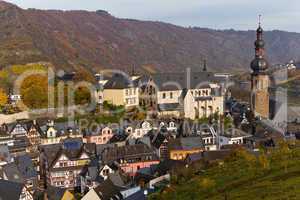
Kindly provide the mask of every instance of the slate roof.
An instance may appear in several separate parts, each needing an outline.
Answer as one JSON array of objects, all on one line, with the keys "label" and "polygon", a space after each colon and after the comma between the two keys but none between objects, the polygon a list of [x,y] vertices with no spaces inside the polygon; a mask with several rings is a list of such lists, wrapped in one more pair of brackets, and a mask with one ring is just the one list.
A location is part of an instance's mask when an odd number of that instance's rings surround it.
[{"label": "slate roof", "polygon": [[[148,187],[147,191],[146,191],[142,189],[135,193],[131,195],[124,199],[125,200],[146,200],[148,199],[147,196],[152,193],[156,191],[153,189],[149,189]],[[144,194],[147,193],[147,195]]]},{"label": "slate roof", "polygon": [[63,122],[61,123],[55,123],[54,126],[50,126],[46,125],[40,126],[40,128],[42,132],[41,136],[44,138],[46,138],[47,137],[46,132],[47,132],[49,128],[53,128],[57,131],[56,135],[57,137],[67,135],[71,132],[73,133],[71,134],[80,134],[79,126],[74,122],[70,124],[68,123]]},{"label": "slate roof", "polygon": [[94,190],[101,200],[116,200],[123,199],[122,195],[118,187],[114,185],[110,179],[108,179],[98,185]]},{"label": "slate roof", "polygon": [[179,103],[167,103],[163,104],[158,104],[157,107],[158,105],[158,110],[161,111],[179,111],[183,108],[182,107]]},{"label": "slate roof", "polygon": [[196,162],[200,160],[207,161],[209,162],[219,160],[223,160],[230,155],[232,151],[227,149],[225,150],[207,151],[199,153],[191,154],[187,156],[186,161],[191,162]]},{"label": "slate roof", "polygon": [[166,138],[164,135],[159,132],[157,133],[151,137],[150,135],[151,141],[152,146],[156,148],[156,149],[160,148],[161,144],[162,145]]},{"label": "slate roof", "polygon": [[151,140],[149,136],[148,135],[147,133],[146,135],[141,138],[136,139],[132,138],[128,140],[129,144],[131,143],[134,144],[145,144],[149,147],[151,148],[152,146]]},{"label": "slate roof", "polygon": [[104,89],[122,89],[136,87],[138,86],[138,80],[133,80],[132,82],[131,77],[125,77],[124,75],[118,74],[116,74],[111,77],[104,86]]},{"label": "slate roof", "polygon": [[185,163],[183,161],[177,160],[176,160],[167,159],[162,161],[157,165],[156,170],[156,172],[160,175],[164,175],[171,171],[172,170],[179,168],[181,168],[185,166]]},{"label": "slate roof", "polygon": [[204,148],[204,145],[202,140],[201,137],[180,137],[182,138],[173,139],[169,140],[168,146],[170,150],[186,150],[199,149]]},{"label": "slate roof", "polygon": [[90,180],[93,181],[97,182],[99,183],[103,181],[103,177],[99,176],[99,172],[98,169],[99,165],[99,161],[96,157],[95,159],[92,159],[90,163],[82,169],[81,173],[80,174],[85,177],[85,176],[89,176]]},{"label": "slate roof", "polygon": [[[214,73],[210,72],[192,72],[190,77],[185,73],[162,73],[154,74],[152,77],[154,82],[161,92],[162,91],[166,91],[182,89],[201,88],[206,88],[209,86],[206,84],[204,85],[200,84],[205,82],[210,83],[218,83],[225,82],[225,79],[221,77],[216,77]],[[178,85],[171,84],[167,84],[165,83],[170,83],[172,82],[177,84]],[[177,87],[179,84],[180,88]]]},{"label": "slate roof", "polygon": [[8,180],[14,182],[20,183],[24,183],[24,179],[22,174],[15,163],[11,163],[4,165],[2,168],[3,173],[6,175],[7,179]]},{"label": "slate roof", "polygon": [[20,196],[24,187],[24,185],[20,183],[13,182],[1,179],[0,180],[0,199],[7,200],[19,200],[20,198]]},{"label": "slate roof", "polygon": [[126,141],[126,140],[128,137],[128,135],[126,134],[114,134],[113,136],[109,141],[109,143],[114,143]]},{"label": "slate roof", "polygon": [[147,200],[147,196],[144,194],[144,190],[139,190],[139,191],[131,195],[124,199],[125,200]]},{"label": "slate roof", "polygon": [[47,187],[46,192],[48,200],[61,200],[67,190],[67,189],[56,187],[50,185],[48,186]]},{"label": "slate roof", "polygon": [[39,123],[35,122],[31,120],[31,121],[26,122],[25,124],[28,131],[32,128],[35,128],[40,135],[44,134],[43,133],[43,131],[42,131],[40,126]]},{"label": "slate roof", "polygon": [[102,154],[102,160],[107,163],[110,163],[114,161],[118,161],[121,159],[127,159],[139,157],[150,156],[151,154],[152,158],[153,159],[157,159],[155,154],[153,150],[148,147],[147,145],[143,144],[138,144],[134,145],[131,145],[118,147],[110,148],[106,149]]},{"label": "slate roof", "polygon": [[108,143],[106,144],[100,144],[96,145],[96,151],[97,155],[101,155],[105,149],[112,148],[113,148],[117,145]]},{"label": "slate roof", "polygon": [[52,144],[50,145],[45,145],[41,147],[41,162],[45,158],[50,166],[56,158],[57,155],[60,150],[61,146],[61,144]]},{"label": "slate roof", "polygon": [[25,121],[19,120],[21,121],[14,122],[7,125],[8,127],[8,132],[10,133],[17,127],[15,126],[19,126],[23,128],[24,128],[24,130],[28,131],[26,124],[25,126]]},{"label": "slate roof", "polygon": [[117,171],[117,172],[109,174],[108,177],[112,182],[115,186],[122,187],[126,186],[126,185],[128,182],[128,180],[126,176],[124,175],[119,171]]},{"label": "slate roof", "polygon": [[34,167],[34,165],[29,155],[25,154],[26,155],[19,156],[15,158],[15,162],[18,167],[19,170],[22,175],[25,179],[36,178],[37,178],[37,172]]},{"label": "slate roof", "polygon": [[63,75],[55,77],[59,80],[66,81],[72,81],[74,78],[76,74],[75,72],[70,72],[72,73],[64,73]]}]

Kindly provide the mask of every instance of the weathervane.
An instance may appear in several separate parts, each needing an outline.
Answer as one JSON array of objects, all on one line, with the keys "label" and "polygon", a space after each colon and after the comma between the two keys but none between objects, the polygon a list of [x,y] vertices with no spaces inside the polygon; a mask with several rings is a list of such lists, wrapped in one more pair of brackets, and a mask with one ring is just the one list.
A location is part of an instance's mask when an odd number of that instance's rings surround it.
[{"label": "weathervane", "polygon": [[262,15],[260,13],[259,15],[259,26],[261,26],[261,19]]}]

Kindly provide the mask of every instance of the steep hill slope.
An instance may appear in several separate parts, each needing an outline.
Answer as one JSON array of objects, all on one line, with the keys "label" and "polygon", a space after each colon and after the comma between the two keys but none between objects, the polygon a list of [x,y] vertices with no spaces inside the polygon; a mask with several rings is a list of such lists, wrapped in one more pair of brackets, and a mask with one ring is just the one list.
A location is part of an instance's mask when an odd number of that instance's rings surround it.
[{"label": "steep hill slope", "polygon": [[[236,69],[248,69],[249,63],[254,54],[253,43],[256,34],[252,31],[221,31],[198,28],[185,28],[165,23],[133,20],[116,18],[104,11],[91,12],[83,11],[70,11],[23,9],[0,0],[0,66],[41,61],[51,62],[58,68],[69,70],[80,68],[85,68],[91,71],[106,68],[113,68],[130,70],[132,66],[150,68],[163,71],[180,70],[187,67],[200,68],[205,57],[210,67],[217,70]],[[300,34],[277,31],[272,31],[265,34],[269,58],[272,63],[285,62],[291,59],[300,60]]]},{"label": "steep hill slope", "polygon": [[149,199],[154,200],[230,200],[247,200],[251,199],[256,200],[260,199],[270,200],[291,199],[295,200],[300,198],[300,178],[299,161],[300,155],[299,147],[290,149],[286,145],[266,154],[262,154],[257,158],[245,151],[235,152],[223,162],[202,169],[200,164],[192,169],[182,169],[179,175],[173,175],[170,186],[157,193],[151,195]]}]

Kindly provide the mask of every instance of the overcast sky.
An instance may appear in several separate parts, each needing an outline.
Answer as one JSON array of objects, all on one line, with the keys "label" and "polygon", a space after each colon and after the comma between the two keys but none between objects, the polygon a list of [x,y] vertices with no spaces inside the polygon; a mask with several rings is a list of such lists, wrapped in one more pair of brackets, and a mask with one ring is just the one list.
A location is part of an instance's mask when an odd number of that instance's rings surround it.
[{"label": "overcast sky", "polygon": [[268,30],[277,29],[291,31],[300,32],[300,0],[209,0],[7,0],[23,8],[53,9],[74,10],[106,10],[116,17],[169,22],[175,24],[185,26],[195,26],[219,29],[227,29],[231,28],[244,30],[256,28],[259,13],[263,15],[263,27]]}]

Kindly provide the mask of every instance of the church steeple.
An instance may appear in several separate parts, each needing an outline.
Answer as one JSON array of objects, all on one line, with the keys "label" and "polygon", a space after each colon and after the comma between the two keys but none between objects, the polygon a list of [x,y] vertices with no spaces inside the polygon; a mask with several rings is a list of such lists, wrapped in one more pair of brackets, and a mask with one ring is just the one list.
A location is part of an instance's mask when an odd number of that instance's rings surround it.
[{"label": "church steeple", "polygon": [[263,39],[263,30],[261,26],[260,16],[259,18],[259,25],[256,31],[255,52],[255,57],[253,61],[251,63],[252,74],[251,75],[251,109],[256,117],[258,116],[261,117],[265,118],[269,118],[269,91],[268,93],[269,85],[269,77],[267,71],[268,67],[268,63],[265,58],[265,43]]},{"label": "church steeple", "polygon": [[255,57],[253,61],[251,63],[251,67],[254,73],[258,74],[263,73],[268,69],[268,63],[265,58],[265,51],[264,46],[265,48],[265,43],[263,39],[263,30],[261,26],[261,14],[259,17],[259,25],[256,31],[256,40],[254,44],[255,46]]}]

